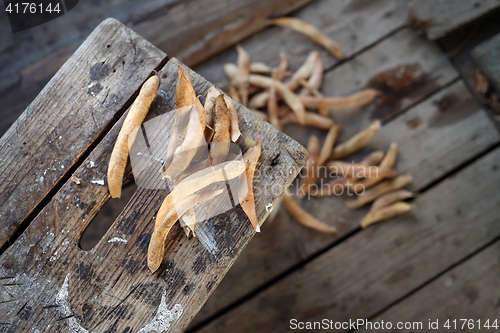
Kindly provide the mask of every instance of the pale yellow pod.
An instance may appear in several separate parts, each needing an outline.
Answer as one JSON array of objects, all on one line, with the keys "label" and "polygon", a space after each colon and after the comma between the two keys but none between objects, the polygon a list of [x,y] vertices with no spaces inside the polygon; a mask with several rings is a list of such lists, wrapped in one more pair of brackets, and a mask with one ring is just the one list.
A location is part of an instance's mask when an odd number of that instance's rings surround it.
[{"label": "pale yellow pod", "polygon": [[320,96],[300,95],[300,99],[306,108],[317,109],[339,110],[343,110],[356,107],[361,107],[366,105],[372,102],[382,94],[377,90],[369,88],[355,93],[349,96],[328,97]]},{"label": "pale yellow pod", "polygon": [[332,159],[340,159],[350,155],[356,152],[366,146],[379,130],[381,127],[381,122],[378,120],[372,123],[372,124],[362,131],[358,133],[345,142],[342,143],[335,147],[330,157]]},{"label": "pale yellow pod", "polygon": [[230,117],[228,109],[224,99],[224,95],[220,94],[216,99],[214,109],[214,134],[212,140],[212,145],[210,151],[210,155],[213,166],[224,161],[229,151],[231,138],[230,133]]},{"label": "pale yellow pod", "polygon": [[330,52],[334,56],[339,59],[343,59],[344,57],[343,53],[339,45],[333,40],[327,36],[323,34],[320,30],[308,23],[298,18],[285,17],[270,20],[270,24],[277,25],[289,28],[303,34],[308,37],[314,42],[322,46]]},{"label": "pale yellow pod", "polygon": [[279,81],[275,80],[274,79],[274,83],[272,78],[254,74],[249,75],[249,80],[250,84],[268,89],[274,84],[275,88],[278,93],[283,99],[286,104],[288,104],[293,111],[297,116],[299,123],[304,124],[305,120],[305,110],[304,106],[296,94],[293,93],[286,85]]},{"label": "pale yellow pod", "polygon": [[232,142],[236,142],[241,135],[241,133],[239,129],[239,126],[238,117],[235,105],[232,99],[228,96],[224,94],[224,100],[226,104],[229,113],[230,119],[230,130],[231,140]]},{"label": "pale yellow pod", "polygon": [[295,199],[292,194],[288,194],[286,190],[282,202],[283,206],[287,211],[296,221],[305,226],[316,230],[325,233],[332,234],[337,232],[336,228],[319,220],[314,217],[301,207],[299,203]]},{"label": "pale yellow pod", "polygon": [[107,178],[110,194],[112,198],[117,198],[121,197],[121,191],[125,169],[126,167],[130,148],[135,139],[136,133],[144,120],[155,97],[158,91],[160,83],[160,77],[156,74],[146,80],[140,90],[139,94],[130,109],[125,119],[114,146],[110,159],[108,167]]},{"label": "pale yellow pod", "polygon": [[417,206],[404,202],[400,201],[392,204],[388,206],[383,207],[373,212],[370,212],[362,219],[361,224],[362,228],[365,228],[372,224],[389,219],[396,216],[407,212],[416,207]]},{"label": "pale yellow pod", "polygon": [[[324,130],[328,130],[336,124],[331,118],[323,116],[319,114],[305,111],[304,116],[304,121],[302,124],[304,126],[309,126]],[[289,123],[296,124],[301,124],[297,116],[295,113],[289,113],[280,120],[281,126]]]},{"label": "pale yellow pod", "polygon": [[406,190],[397,190],[399,191],[390,192],[383,195],[376,199],[373,203],[370,209],[370,212],[373,212],[383,207],[393,204],[393,203],[411,198],[415,196],[415,195],[416,194]]},{"label": "pale yellow pod", "polygon": [[[258,161],[260,157],[261,153],[261,144],[259,140],[257,140],[257,144],[247,150],[243,156],[243,161],[247,164],[245,172],[240,175],[240,184],[246,184],[246,188],[242,186],[239,187],[238,192],[238,198],[240,202],[241,207],[248,217],[250,221],[256,232],[260,232],[260,228],[257,220],[255,203],[253,189],[253,180]],[[245,180],[241,179],[246,176]]]},{"label": "pale yellow pod", "polygon": [[165,242],[170,230],[177,220],[187,212],[191,210],[193,206],[207,201],[222,193],[222,189],[219,190],[207,191],[192,194],[177,202],[171,206],[167,214],[163,215],[158,214],[155,224],[154,231],[151,237],[148,249],[148,256],[147,261],[148,267],[153,274],[159,267],[164,257],[164,252]]},{"label": "pale yellow pod", "polygon": [[331,154],[331,152],[340,132],[341,126],[337,124],[333,124],[335,125],[331,126],[328,132],[320,152],[318,159],[318,166],[321,166],[325,164],[325,163],[329,158]]},{"label": "pale yellow pod", "polygon": [[204,105],[206,122],[206,126],[213,128],[214,124],[213,123],[213,110],[215,102],[215,100],[220,94],[219,90],[214,86],[210,86]]},{"label": "pale yellow pod", "polygon": [[398,190],[409,184],[412,180],[412,176],[408,175],[400,176],[393,179],[387,180],[383,182],[378,184],[371,188],[366,190],[363,194],[359,195],[356,200],[345,201],[345,203],[348,208],[355,209],[363,206],[368,203],[373,201],[382,195],[393,191]]}]

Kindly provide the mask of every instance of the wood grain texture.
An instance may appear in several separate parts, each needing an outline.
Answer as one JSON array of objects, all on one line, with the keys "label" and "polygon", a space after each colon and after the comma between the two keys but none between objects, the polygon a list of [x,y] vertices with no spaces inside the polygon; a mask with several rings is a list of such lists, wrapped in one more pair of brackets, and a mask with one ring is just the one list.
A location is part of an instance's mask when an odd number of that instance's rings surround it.
[{"label": "wood grain texture", "polygon": [[221,0],[197,0],[181,1],[177,0],[131,1],[106,0],[96,2],[80,1],[76,7],[68,13],[47,24],[14,34],[10,30],[6,12],[0,12],[0,105],[8,105],[8,112],[0,112],[0,117],[11,117],[0,124],[0,136],[6,130],[36,96],[54,74],[83,41],[86,36],[106,17],[113,17],[119,20],[159,48],[172,56],[176,56],[190,65],[203,61],[265,27],[267,19],[285,15],[311,2],[313,0],[282,0],[270,2],[262,0]]},{"label": "wood grain texture", "polygon": [[493,0],[480,0],[476,1],[456,0],[452,3],[445,1],[417,0],[412,0],[409,4],[409,23],[415,26],[424,29],[428,38],[434,40],[443,37],[452,31],[458,28],[482,17],[492,11],[497,10],[500,6],[500,2]]},{"label": "wood grain texture", "polygon": [[481,71],[477,61],[474,56],[474,49],[500,33],[500,12],[496,12],[475,23],[470,27],[463,27],[451,33],[445,38],[439,40],[439,44],[444,51],[455,65],[459,73],[464,79],[470,90],[484,106],[490,116],[490,118],[496,125],[500,130],[500,115],[493,101],[492,95],[497,93],[495,87],[491,84],[485,96],[477,90],[478,82],[476,73]]},{"label": "wood grain texture", "polygon": [[[293,16],[309,22],[338,43],[347,58],[372,45],[404,25],[407,13],[406,0],[386,0],[376,1],[348,0],[318,0],[300,10]],[[271,27],[247,39],[241,44],[249,53],[253,61],[261,61],[271,66],[277,66],[280,60],[279,53],[284,51],[288,58],[290,69],[295,70],[303,63],[309,53],[314,50],[318,51],[326,69],[330,68],[339,62],[330,53],[301,34],[282,27]],[[235,50],[231,49],[206,62],[202,65],[195,67],[196,71],[214,83],[227,82],[227,79],[223,72],[223,64],[229,62],[236,63],[237,55]]]},{"label": "wood grain texture", "polygon": [[[455,330],[453,319],[457,321],[456,331],[473,331],[489,332],[484,325],[488,319],[491,326],[500,317],[500,288],[497,282],[500,274],[500,268],[498,264],[500,259],[500,242],[496,242],[443,275],[406,299],[377,316],[378,320],[390,321],[394,323],[399,322],[413,322],[418,321],[427,326],[429,319],[433,322],[439,321],[440,330],[447,330],[444,326],[449,319],[450,331]],[[468,327],[469,320],[462,329],[464,322],[459,319],[466,319],[474,321],[474,326]],[[390,330],[390,332],[412,332],[404,330]],[[366,329],[360,329],[359,332],[371,332]],[[377,332],[389,332],[389,330],[377,330]],[[489,331],[497,330],[490,327]],[[478,320],[482,323],[478,326]],[[428,306],[432,303],[432,308]]]},{"label": "wood grain texture", "polygon": [[322,93],[328,96],[346,96],[368,87],[380,90],[384,96],[361,110],[352,110],[340,111],[332,113],[335,119],[343,125],[340,142],[345,140],[366,127],[372,122],[377,119],[385,121],[397,115],[409,107],[424,99],[456,79],[458,74],[449,61],[434,43],[428,41],[408,28],[404,28],[381,42],[360,54],[350,61],[326,73],[323,84]]},{"label": "wood grain texture", "polygon": [[493,85],[498,93],[500,93],[500,34],[499,34],[482,43],[474,49],[474,56],[478,64],[482,71],[487,77]]},{"label": "wood grain texture", "polygon": [[166,55],[116,20],[108,19],[98,26],[75,53],[61,68],[41,92],[0,140],[1,169],[0,182],[0,218],[2,229],[0,236],[0,248],[6,245],[29,215],[60,180],[66,176],[76,162],[122,113],[148,74],[162,63]]},{"label": "wood grain texture", "polygon": [[[500,196],[496,185],[500,180],[500,169],[498,165],[500,150],[496,149],[452,177],[448,178],[414,200],[419,207],[411,213],[394,219],[381,225],[363,230],[320,256],[310,263],[288,275],[251,299],[202,328],[199,332],[246,332],[250,331],[269,332],[288,332],[290,319],[295,318],[300,321],[311,321],[325,319],[342,322],[355,318],[369,318],[424,283],[500,236],[497,212]],[[483,311],[482,307],[476,307],[475,314]]]},{"label": "wood grain texture", "polygon": [[[6,332],[31,332],[33,327],[50,328],[51,332],[65,332],[83,327],[89,331],[136,331],[153,327],[156,311],[167,316],[167,310],[179,310],[163,320],[164,327],[173,332],[182,332],[217,285],[255,232],[239,205],[227,212],[209,220],[201,229],[211,228],[218,250],[213,255],[193,237],[187,238],[178,223],[168,237],[165,260],[157,273],[150,275],[146,263],[146,253],[156,214],[168,190],[139,187],[119,217],[98,244],[89,252],[79,250],[77,243],[89,223],[109,198],[107,186],[94,182],[104,180],[111,151],[124,118],[123,115],[74,174],[83,181],[80,186],[68,180],[18,240],[1,257],[0,277],[11,280],[12,289],[0,296],[10,310],[0,313],[0,319]],[[254,182],[261,190],[255,194],[258,221],[262,223],[270,212],[268,204],[274,204],[305,163],[308,154],[300,145],[265,122],[259,122],[255,115],[240,105],[238,111],[240,129],[243,137],[259,138],[263,144],[263,150]],[[175,103],[175,85],[179,60],[172,58],[160,72],[162,90],[146,119],[157,123],[159,114],[167,129],[173,122]],[[196,92],[204,99],[211,84],[190,70],[190,75]],[[168,142],[169,137],[150,137],[150,142]],[[126,241],[111,242],[116,237]]]},{"label": "wood grain texture", "polygon": [[[395,168],[402,174],[410,173],[415,179],[410,188],[417,191],[431,184],[458,166],[500,141],[496,129],[461,81],[437,93],[440,88],[456,79],[457,74],[443,55],[431,43],[406,29],[404,29],[349,61],[327,73],[324,88],[325,93],[342,95],[354,92],[366,86],[370,79],[382,72],[396,69],[404,64],[411,64],[419,68],[415,75],[429,78],[410,85],[416,89],[409,92],[404,89],[401,93],[393,95],[391,104],[378,103],[340,118],[343,126],[340,141],[345,140],[368,125],[373,120],[372,116],[387,113],[376,113],[382,109],[390,112],[389,120],[375,137],[368,147],[352,157],[357,163],[372,150],[387,149],[392,141],[398,143],[401,149]],[[303,206],[316,217],[337,227],[339,231],[337,237],[330,237],[301,227],[283,211],[277,218],[264,226],[262,235],[258,235],[241,255],[232,269],[192,323],[199,323],[241,298],[315,253],[333,244],[341,237],[348,234],[357,228],[362,217],[367,212],[367,208],[353,211],[345,208],[343,198],[316,198],[302,201]],[[304,146],[312,132],[323,139],[326,132],[292,125],[283,128],[286,132]]]}]

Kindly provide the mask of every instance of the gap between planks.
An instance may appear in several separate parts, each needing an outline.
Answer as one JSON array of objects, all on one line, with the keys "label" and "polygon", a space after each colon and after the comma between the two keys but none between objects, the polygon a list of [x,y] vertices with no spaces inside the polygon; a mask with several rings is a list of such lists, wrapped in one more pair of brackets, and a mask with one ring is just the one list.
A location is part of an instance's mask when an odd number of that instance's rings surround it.
[{"label": "gap between planks", "polygon": [[[0,248],[0,256],[15,242],[31,223],[34,219],[52,199],[65,183],[70,179],[73,174],[81,165],[102,140],[124,113],[131,105],[137,96],[142,85],[136,90],[119,110],[99,135],[87,148],[71,167],[68,168],[66,173],[56,182],[47,194],[22,221],[19,222],[19,226],[12,237]],[[159,65],[155,67],[154,71],[158,71],[163,68],[170,58],[168,55],[160,61]],[[144,83],[147,78],[145,78],[143,82]]]}]

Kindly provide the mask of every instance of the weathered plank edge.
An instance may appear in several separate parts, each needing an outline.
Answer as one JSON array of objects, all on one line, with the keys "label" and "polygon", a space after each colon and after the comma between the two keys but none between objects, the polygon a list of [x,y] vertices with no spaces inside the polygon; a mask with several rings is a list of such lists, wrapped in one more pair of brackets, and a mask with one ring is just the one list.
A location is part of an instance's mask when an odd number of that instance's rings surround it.
[{"label": "weathered plank edge", "polygon": [[[17,238],[26,228],[32,220],[50,200],[50,199],[69,178],[71,175],[97,145],[129,106],[133,101],[141,85],[137,85],[130,95],[116,111],[90,139],[84,146],[86,146],[79,152],[74,152],[70,150],[72,145],[71,141],[65,141],[67,152],[61,152],[61,156],[74,154],[74,158],[71,162],[71,166],[64,169],[60,169],[56,171],[60,174],[44,192],[40,192],[35,200],[37,203],[18,221],[11,227],[3,226],[3,231],[0,237],[0,253],[4,252],[6,248],[13,244]],[[43,103],[45,95],[49,93],[51,88],[61,80],[69,69],[73,66],[72,63],[77,63],[86,59],[79,59],[88,46],[96,39],[100,32],[106,29],[122,30],[127,31],[130,36],[141,40],[141,42],[149,45],[148,48],[157,52],[158,60],[152,57],[143,63],[143,67],[148,65],[148,63],[154,63],[154,66],[144,70],[144,74],[160,68],[168,61],[167,55],[156,48],[118,21],[109,17],[101,23],[87,38],[78,49],[59,70],[25,111],[4,135],[0,140],[0,146],[9,145],[9,138],[15,136],[19,127],[23,127],[29,120],[31,114],[37,110],[39,103]],[[29,161],[32,157],[27,155],[25,160]],[[33,166],[38,161],[30,161]],[[4,219],[0,223],[4,224],[8,221]],[[39,158],[43,161],[46,159],[42,156]],[[84,109],[76,107],[78,111]],[[4,154],[1,159],[6,159]],[[79,140],[82,138],[75,138]]]}]

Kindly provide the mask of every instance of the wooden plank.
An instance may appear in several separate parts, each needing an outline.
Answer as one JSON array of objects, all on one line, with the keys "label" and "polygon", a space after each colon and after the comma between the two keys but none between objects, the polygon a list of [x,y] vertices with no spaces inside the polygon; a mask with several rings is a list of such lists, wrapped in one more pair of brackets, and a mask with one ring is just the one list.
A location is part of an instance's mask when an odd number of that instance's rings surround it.
[{"label": "wooden plank", "polygon": [[451,4],[448,2],[439,2],[428,0],[412,0],[409,4],[409,20],[410,24],[423,29],[429,39],[434,40],[443,37],[453,30],[472,22],[499,8],[500,4],[494,0],[480,0],[474,1],[460,0],[456,0]]},{"label": "wooden plank", "polygon": [[[82,251],[76,245],[83,231],[109,197],[107,186],[95,182],[104,179],[111,151],[124,118],[122,117],[74,174],[83,181],[80,186],[68,181],[44,208],[18,240],[1,257],[0,276],[16,287],[1,300],[12,303],[10,310],[0,313],[0,323],[7,323],[8,332],[30,332],[34,328],[50,328],[52,332],[82,331],[82,327],[89,331],[148,331],[156,326],[159,331],[168,328],[175,332],[183,331],[225,274],[255,232],[241,208],[237,206],[226,213],[216,216],[200,227],[200,231],[212,230],[215,251],[209,252],[195,237],[188,238],[178,224],[170,233],[166,247],[166,259],[157,273],[150,275],[146,263],[147,249],[156,214],[167,193],[165,189],[139,187],[119,218],[92,251]],[[239,124],[243,135],[239,145],[248,138],[259,138],[263,144],[263,150],[254,184],[258,184],[255,198],[258,219],[261,224],[269,213],[269,204],[273,205],[304,164],[307,157],[305,149],[267,123],[259,122],[253,113],[238,105]],[[160,93],[147,118],[155,123],[164,122],[166,130],[172,125],[175,105],[175,85],[179,60],[172,58],[159,73],[162,80]],[[204,100],[210,84],[194,72],[189,71],[195,90]],[[151,147],[158,142],[162,148],[169,139],[168,129],[164,135],[156,134],[147,137]],[[123,239],[114,243],[114,237]],[[91,167],[91,161],[98,165]]]},{"label": "wooden plank", "polygon": [[[385,0],[368,2],[359,0],[318,0],[293,15],[316,26],[324,33],[339,43],[346,57],[350,57],[373,44],[404,25],[407,15],[406,0]],[[253,61],[262,61],[269,65],[276,66],[280,62],[279,54],[282,50],[287,55],[291,69],[296,70],[304,61],[309,52],[314,50],[318,51],[326,69],[340,62],[329,53],[306,37],[288,29],[279,27],[271,27],[256,35],[242,43],[243,47],[248,51]],[[237,58],[236,51],[232,49],[219,55],[200,66],[195,67],[196,71],[214,83],[228,82],[223,72],[223,64],[229,62],[235,63]]]},{"label": "wooden plank", "polygon": [[492,102],[491,95],[495,92],[492,86],[485,95],[477,91],[478,82],[476,73],[481,71],[474,57],[474,49],[481,44],[496,35],[500,33],[500,12],[489,16],[472,25],[474,27],[461,28],[439,41],[440,46],[447,54],[469,86],[472,93],[476,95],[478,99],[483,105],[497,125],[497,128],[500,128],[500,110]]},{"label": "wooden plank", "polygon": [[[369,147],[362,151],[360,155],[376,149],[386,149],[392,140],[401,146],[402,152],[398,158],[397,170],[402,173],[411,173],[415,180],[411,188],[418,191],[443,176],[448,172],[498,141],[498,133],[462,83],[456,83],[451,87],[408,110],[404,114],[385,125]],[[328,73],[324,86],[326,93],[335,94],[340,90],[346,95],[364,87],[370,79],[378,74],[378,66],[383,70],[397,68],[403,64],[417,64],[431,80],[415,86],[415,93],[395,95],[393,99],[394,110],[385,104],[371,106],[342,119],[343,129],[341,141],[368,125],[371,117],[380,108],[394,112],[401,112],[405,107],[422,100],[426,96],[457,77],[448,62],[431,43],[407,30],[403,30],[398,33]],[[203,321],[314,253],[334,243],[338,238],[333,238],[307,230],[297,224],[285,213],[281,213],[275,221],[266,225],[262,232],[243,253],[231,271],[196,319],[193,324]],[[321,198],[302,202],[304,206],[317,217],[331,223],[335,223],[339,231],[338,237],[342,237],[357,227],[366,210],[350,211],[339,198]],[[306,144],[312,130],[288,125],[284,131],[302,144]],[[452,101],[448,120],[448,113],[439,111],[439,106],[444,101]],[[324,132],[314,131],[320,138],[325,136]],[[361,159],[359,155],[353,158],[357,161]]]},{"label": "wooden plank", "polygon": [[[429,320],[434,323],[438,320],[439,330],[444,331],[448,329],[444,325],[448,322],[450,326],[449,331],[492,332],[498,330],[492,327],[488,328],[483,325],[489,320],[489,325],[500,320],[500,288],[498,284],[498,276],[500,276],[499,258],[500,248],[500,241],[492,245],[443,275],[422,289],[377,316],[377,320],[382,320],[394,323],[401,322],[422,322],[424,330],[428,327]],[[382,332],[412,332],[409,330],[376,330]],[[371,331],[364,328],[358,332],[366,332]],[[460,319],[468,319],[463,327],[464,322]],[[456,320],[456,326],[454,326],[453,320]]]},{"label": "wooden plank", "polygon": [[378,89],[384,94],[384,98],[370,105],[359,112],[337,112],[332,115],[344,126],[340,140],[345,140],[367,126],[376,119],[385,121],[437,91],[457,78],[458,74],[453,68],[451,64],[435,44],[428,41],[409,29],[405,28],[359,55],[352,60],[327,73],[324,78],[322,92],[328,96],[338,96],[349,95],[367,87]]},{"label": "wooden plank", "polygon": [[102,136],[123,112],[147,75],[164,61],[166,55],[162,52],[114,19],[108,19],[98,26],[69,60],[62,67],[14,124],[0,140],[1,169],[0,180],[0,219],[3,231],[0,235],[0,248],[5,247],[18,230],[51,190],[67,175],[73,167],[98,138]]},{"label": "wooden plank", "polygon": [[[86,36],[106,17],[113,17],[121,21],[156,46],[172,56],[176,56],[190,65],[202,62],[217,53],[264,28],[268,18],[286,15],[311,2],[313,0],[278,0],[271,3],[263,0],[247,0],[243,1],[227,0],[193,0],[187,1],[171,0],[167,1],[159,0],[145,2],[141,1],[127,1],[127,3],[106,0],[92,3],[81,0],[73,11],[47,24],[14,34],[10,30],[5,12],[0,12],[0,30],[9,32],[0,36],[0,45],[5,45],[5,51],[0,54],[0,105],[8,106],[5,116],[10,116],[0,128],[0,136],[6,130],[36,96],[58,69],[78,47]],[[0,118],[4,118],[4,113],[0,113]]]},{"label": "wooden plank", "polygon": [[483,73],[484,73],[493,85],[498,93],[500,93],[500,33],[490,39],[482,43],[474,49],[474,56]]},{"label": "wooden plank", "polygon": [[202,328],[198,332],[246,332],[250,331],[269,332],[288,331],[292,317],[300,321],[316,321],[324,318],[342,322],[350,319],[369,318],[438,274],[446,270],[499,236],[498,207],[500,196],[497,185],[500,180],[500,149],[496,149],[455,175],[445,180],[418,197],[415,201],[418,207],[415,211],[378,226],[363,230],[271,286],[251,299]]},{"label": "wooden plank", "polygon": [[80,239],[80,246],[82,249],[87,251],[92,249],[106,233],[123,210],[126,205],[130,200],[137,189],[137,185],[133,182],[129,184],[124,184],[121,197],[115,200],[111,200],[107,201],[85,230]]}]

